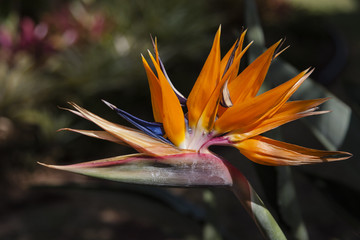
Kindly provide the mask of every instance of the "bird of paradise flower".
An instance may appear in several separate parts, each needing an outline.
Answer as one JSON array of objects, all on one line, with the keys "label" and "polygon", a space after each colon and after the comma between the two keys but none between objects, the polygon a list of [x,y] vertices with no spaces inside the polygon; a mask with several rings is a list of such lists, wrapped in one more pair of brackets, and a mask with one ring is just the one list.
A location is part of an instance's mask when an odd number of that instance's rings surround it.
[{"label": "bird of paradise flower", "polygon": [[[240,61],[251,44],[243,48],[243,44],[246,31],[244,31],[225,56],[221,58],[220,49],[220,27],[215,36],[211,51],[187,99],[173,86],[166,72],[158,52],[157,41],[153,41],[155,56],[148,52],[155,72],[142,55],[142,59],[148,79],[155,122],[149,122],[139,119],[109,103],[104,101],[111,109],[134,125],[138,130],[122,126],[108,121],[88,111],[74,103],[70,103],[76,110],[68,110],[98,125],[103,131],[82,130],[66,128],[62,129],[113,142],[128,145],[135,149],[140,153],[63,166],[42,164],[53,168],[116,181],[152,185],[189,187],[194,186],[224,186],[232,190],[253,218],[263,234],[271,239],[285,239],[284,234],[242,173],[226,161],[209,151],[208,147],[212,145],[226,145],[236,147],[246,157],[256,163],[273,166],[310,164],[342,160],[352,157],[350,153],[338,151],[327,151],[311,149],[279,141],[262,136],[261,134],[289,122],[308,116],[322,114],[329,111],[318,111],[318,106],[329,99],[287,101],[313,70],[305,70],[290,80],[262,94],[258,93],[271,63],[281,52],[276,53],[282,41],[275,43],[239,74]],[[187,114],[182,110],[187,108]]]}]

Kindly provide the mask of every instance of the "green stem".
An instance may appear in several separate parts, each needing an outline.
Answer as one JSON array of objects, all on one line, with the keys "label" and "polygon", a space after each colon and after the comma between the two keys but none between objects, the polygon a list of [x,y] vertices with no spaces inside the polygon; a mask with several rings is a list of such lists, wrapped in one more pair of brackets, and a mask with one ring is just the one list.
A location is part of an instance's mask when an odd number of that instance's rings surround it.
[{"label": "green stem", "polygon": [[272,240],[286,240],[285,236],[278,224],[268,209],[267,209],[262,201],[243,174],[234,167],[229,166],[229,167],[233,180],[232,190],[236,196],[253,219],[264,237],[264,238]]},{"label": "green stem", "polygon": [[306,227],[303,221],[301,214],[300,208],[297,200],[295,187],[293,182],[291,168],[287,166],[276,167],[278,182],[278,202],[280,213],[285,222],[289,225],[293,238],[297,240],[307,240],[309,239]]}]

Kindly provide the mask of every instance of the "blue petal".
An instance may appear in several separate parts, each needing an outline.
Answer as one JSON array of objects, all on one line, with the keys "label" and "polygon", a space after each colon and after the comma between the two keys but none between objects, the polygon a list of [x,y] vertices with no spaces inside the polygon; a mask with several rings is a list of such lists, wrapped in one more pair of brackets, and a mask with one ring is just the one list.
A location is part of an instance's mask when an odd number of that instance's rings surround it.
[{"label": "blue petal", "polygon": [[163,141],[171,144],[171,142],[163,137],[162,137],[165,133],[162,123],[154,122],[149,122],[138,118],[130,114],[125,111],[118,108],[114,105],[104,100],[102,100],[107,106],[116,111],[118,115],[119,115],[132,124],[140,130],[149,135],[155,138],[159,139]]}]

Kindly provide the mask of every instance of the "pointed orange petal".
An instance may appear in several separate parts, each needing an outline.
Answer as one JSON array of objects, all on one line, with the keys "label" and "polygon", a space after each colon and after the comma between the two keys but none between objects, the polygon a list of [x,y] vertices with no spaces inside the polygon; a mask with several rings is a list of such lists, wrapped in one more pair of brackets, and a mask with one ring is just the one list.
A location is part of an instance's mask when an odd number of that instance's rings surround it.
[{"label": "pointed orange petal", "polygon": [[[287,50],[290,46],[286,46],[286,47],[278,52],[274,55],[273,59],[275,59],[280,56],[283,52]],[[280,49],[280,46],[279,47]]]},{"label": "pointed orange petal", "polygon": [[229,87],[230,95],[233,100],[234,104],[245,101],[247,99],[255,97],[261,86],[264,80],[276,49],[280,43],[280,41],[272,46],[266,51],[261,55],[240,73],[234,80],[229,83]]},{"label": "pointed orange petal", "polygon": [[336,161],[348,159],[352,156],[350,153],[339,151],[327,151],[311,149],[275,140],[260,136],[254,137],[235,144],[235,147],[239,149],[241,153],[254,162],[265,165],[279,166],[284,165],[298,165],[318,163]]},{"label": "pointed orange petal", "polygon": [[230,141],[235,142],[243,141],[244,140],[250,138],[268,131],[278,127],[287,123],[293,121],[309,116],[319,115],[324,114],[330,112],[328,111],[308,111],[310,112],[305,112],[303,113],[290,115],[280,116],[275,115],[273,118],[267,119],[253,129],[249,130],[245,132],[236,131],[228,133],[229,139]]},{"label": "pointed orange petal", "polygon": [[[239,40],[236,40],[236,41],[225,55],[221,60],[220,65],[220,72],[221,76],[222,76],[227,65],[230,57],[232,53],[233,52],[235,47],[238,43]],[[238,48],[242,47],[240,45],[240,41],[239,44]]]},{"label": "pointed orange petal", "polygon": [[[239,53],[236,52],[234,61],[233,62],[233,63],[228,70],[225,75],[222,76],[221,84],[219,85],[224,86],[223,82],[226,81],[230,82],[231,81],[235,78],[239,69],[241,59],[246,52],[252,44],[254,42],[251,42]],[[217,113],[219,117],[228,109],[228,107],[224,107],[220,105]],[[227,95],[233,104],[231,95],[227,83],[226,88],[226,95]],[[240,40],[243,41],[243,40],[244,39]]]},{"label": "pointed orange petal", "polygon": [[[220,69],[221,77],[224,73],[224,71],[227,65],[231,55],[236,45],[238,44],[238,46],[235,52],[235,54],[234,58],[235,58],[242,52],[242,48],[244,40],[247,30],[246,30],[244,31],[243,31],[240,37],[241,38],[237,40],[226,54],[222,59],[220,65]],[[237,72],[235,72],[235,75],[237,75]],[[237,70],[239,67],[240,66],[237,66]]]},{"label": "pointed orange petal", "polygon": [[162,97],[161,90],[158,78],[156,76],[148,64],[145,58],[141,55],[143,63],[147,76],[151,94],[151,100],[154,118],[155,122],[159,122],[162,123],[163,121],[162,117],[163,113],[162,102]]},{"label": "pointed orange petal", "polygon": [[158,82],[161,90],[162,104],[162,117],[164,129],[168,138],[173,143],[177,146],[184,144],[186,127],[185,125],[184,114],[179,101],[171,86],[169,82],[164,75],[160,67],[150,52],[149,53],[150,57],[156,69],[158,77]]},{"label": "pointed orange petal", "polygon": [[307,70],[302,72],[292,79],[260,95],[245,102],[236,104],[224,112],[215,123],[215,130],[219,133],[224,133],[233,130],[237,130],[241,132],[245,132],[249,130],[248,129],[258,125],[261,120],[272,117],[284,104],[302,83],[311,73],[313,71],[307,72]]},{"label": "pointed orange petal", "polygon": [[131,146],[140,152],[146,153],[153,156],[161,156],[178,154],[185,152],[173,146],[163,142],[159,140],[149,136],[139,131],[116,124],[108,121],[100,117],[73,103],[70,103],[79,113],[81,115],[86,119],[93,122],[100,127],[106,131],[110,134]]},{"label": "pointed orange petal", "polygon": [[[233,62],[230,66],[226,72],[221,78],[221,83],[223,83],[228,79],[230,83],[231,76],[238,71],[240,63],[241,60],[243,56],[252,44],[254,42],[250,42],[240,53],[235,55]],[[223,84],[219,84],[221,85]]]},{"label": "pointed orange petal", "polygon": [[282,114],[301,113],[307,111],[310,109],[315,108],[320,105],[329,100],[331,98],[327,97],[329,98],[321,98],[317,99],[303,100],[291,101],[287,102],[278,110],[276,114]]},{"label": "pointed orange petal", "polygon": [[252,44],[249,44],[243,51],[234,58],[233,63],[229,68],[226,73],[222,76],[221,80],[217,85],[210,97],[199,119],[197,127],[200,127],[208,131],[211,131],[213,127],[215,118],[217,114],[220,100],[221,100],[222,95],[222,91],[227,82],[227,81],[233,73],[234,72],[238,69],[238,64],[239,64],[242,57],[250,46]]},{"label": "pointed orange petal", "polygon": [[158,65],[160,65],[159,60],[159,55],[157,41],[157,37],[155,37],[155,42],[153,43],[154,47],[156,61]]},{"label": "pointed orange petal", "polygon": [[212,48],[208,57],[204,65],[198,78],[197,79],[193,88],[189,95],[187,102],[188,113],[189,123],[190,127],[194,128],[197,124],[200,117],[211,95],[215,89],[220,80],[220,37],[221,27],[219,27],[214,40]]},{"label": "pointed orange petal", "polygon": [[[245,30],[241,35],[240,39],[239,46],[235,53],[235,58],[239,56],[240,55],[244,55],[244,54],[247,50],[252,44],[254,42],[251,42],[246,46],[244,50],[242,50],[242,47],[247,30]],[[240,61],[239,61],[235,63],[234,64],[234,70],[229,78],[229,82],[233,81],[238,75],[240,65]]]},{"label": "pointed orange petal", "polygon": [[70,131],[82,134],[87,136],[96,138],[104,140],[113,142],[124,145],[128,145],[126,143],[112,135],[105,131],[84,130],[83,130],[67,128],[63,128],[58,130],[59,131]]},{"label": "pointed orange petal", "polygon": [[323,114],[330,111],[316,111],[318,106],[329,99],[325,98],[323,99],[305,100],[288,102],[283,105],[276,114],[271,117],[272,118],[267,118],[262,121],[256,126],[244,132],[234,131],[228,134],[230,141],[236,142],[244,140],[263,133],[280,126],[287,123],[304,117]]}]

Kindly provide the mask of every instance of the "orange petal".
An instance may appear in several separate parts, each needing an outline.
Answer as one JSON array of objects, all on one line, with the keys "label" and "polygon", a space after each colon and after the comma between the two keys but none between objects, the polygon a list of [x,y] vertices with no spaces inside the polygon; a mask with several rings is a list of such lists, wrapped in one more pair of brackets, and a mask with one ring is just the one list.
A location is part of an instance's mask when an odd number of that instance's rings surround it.
[{"label": "orange petal", "polygon": [[[241,54],[243,55],[250,46],[253,43],[251,42],[246,46],[244,50],[242,50],[242,47],[247,30],[245,30],[241,35],[240,39],[239,46],[235,53],[235,58],[239,56]],[[235,69],[232,73],[232,74],[229,78],[229,80],[230,82],[234,80],[237,77],[239,69],[240,63],[240,61],[234,63],[234,69]]]},{"label": "orange petal", "polygon": [[[253,42],[250,42],[242,51],[238,53],[237,50],[235,56],[233,63],[227,71],[225,75],[222,76],[222,78],[220,86],[223,86],[226,82],[223,85],[223,81],[227,81],[229,82],[233,80],[236,76],[238,72],[240,64],[241,59]],[[219,117],[229,108],[227,107],[223,107],[220,105],[217,113]],[[226,89],[224,89],[224,87],[221,88],[224,90],[226,90],[226,94],[231,102],[232,104],[232,97],[229,90],[228,85],[227,83],[226,85]],[[243,39],[239,40],[242,41],[243,41]],[[240,48],[236,49],[239,50],[239,49]]]},{"label": "orange petal", "polygon": [[228,69],[224,75],[222,75],[221,80],[221,85],[227,80],[231,81],[231,76],[238,71],[240,63],[241,60],[243,56],[252,44],[254,42],[250,42],[240,53],[235,55],[233,62]]},{"label": "orange petal", "polygon": [[[234,50],[235,46],[237,45],[239,40],[235,40],[237,41],[234,43],[230,49],[221,60],[220,65],[220,71],[221,77],[224,73],[224,71],[228,63],[229,59],[231,55]],[[239,43],[238,50],[241,46],[239,41]]]},{"label": "orange petal", "polygon": [[311,109],[315,108],[325,102],[329,100],[331,98],[321,98],[317,99],[303,100],[291,101],[287,102],[278,110],[276,114],[282,114],[301,113],[307,111]]},{"label": "orange petal", "polygon": [[268,70],[271,62],[273,58],[274,53],[281,41],[279,41],[272,46],[266,51],[261,55],[240,73],[234,80],[229,83],[229,87],[230,95],[233,100],[234,104],[245,101],[247,99],[255,97],[261,86],[264,80]]},{"label": "orange petal", "polygon": [[323,114],[330,111],[315,111],[317,106],[329,99],[325,98],[323,99],[305,100],[288,102],[283,105],[276,114],[271,117],[272,118],[267,118],[262,121],[255,127],[245,132],[235,131],[228,134],[230,141],[236,142],[244,140],[263,133],[280,126],[287,123],[304,117]]},{"label": "orange petal", "polygon": [[158,65],[160,65],[159,58],[158,48],[157,43],[157,37],[155,37],[155,42],[151,36],[152,43],[154,48],[155,54],[155,58]]},{"label": "orange petal", "polygon": [[259,124],[261,120],[272,117],[284,104],[302,83],[311,73],[313,71],[307,72],[307,70],[302,72],[292,79],[282,84],[277,87],[266,92],[260,95],[245,102],[236,104],[224,112],[215,123],[215,130],[219,133],[223,133],[234,130],[237,130],[241,132],[245,132],[249,129]]},{"label": "orange petal", "polygon": [[151,98],[153,113],[155,122],[159,122],[162,123],[163,121],[162,117],[163,113],[163,107],[161,90],[158,78],[156,76],[153,72],[152,70],[143,56],[141,55],[143,63],[147,76],[149,84],[151,94]]},{"label": "orange petal", "polygon": [[186,127],[185,125],[184,114],[179,101],[171,86],[169,82],[164,75],[159,65],[150,52],[149,53],[150,57],[154,65],[157,72],[158,78],[158,83],[160,87],[161,91],[162,103],[162,117],[164,129],[168,138],[173,143],[177,146],[184,144]]},{"label": "orange petal", "polygon": [[337,151],[327,151],[311,149],[275,140],[271,139],[261,136],[257,136],[252,138],[245,140],[234,145],[235,147],[239,149],[241,153],[254,162],[265,165],[279,166],[284,165],[298,165],[318,163],[335,161],[348,159],[353,155],[347,152]]},{"label": "orange petal", "polygon": [[219,27],[214,40],[212,48],[208,57],[204,65],[198,78],[197,79],[193,88],[189,95],[187,102],[188,113],[189,123],[190,127],[195,128],[202,113],[211,95],[215,89],[220,80],[220,37],[221,27]]},{"label": "orange petal", "polygon": [[234,60],[232,65],[229,68],[226,73],[222,76],[221,80],[217,85],[210,97],[202,113],[197,126],[208,131],[212,130],[214,123],[215,118],[218,110],[220,100],[221,100],[222,95],[222,91],[226,86],[227,81],[233,73],[233,72],[237,70],[238,66],[242,57],[250,46],[252,44],[249,44]]},{"label": "orange petal", "polygon": [[[239,40],[237,40],[226,54],[222,59],[220,65],[220,72],[222,77],[224,74],[225,69],[227,65],[231,55],[234,50],[235,47],[238,43],[238,47],[235,51],[234,59],[235,58],[242,52],[242,47],[247,30],[246,30],[242,32],[242,33]],[[240,63],[241,62],[239,62],[236,67],[237,71],[234,71],[232,77],[236,77],[237,75]],[[232,78],[231,79],[228,80],[232,80]]]},{"label": "orange petal", "polygon": [[177,148],[145,134],[139,131],[116,124],[108,121],[100,117],[73,103],[69,103],[78,111],[79,114],[88,120],[93,122],[110,134],[131,146],[140,152],[146,153],[153,156],[161,156],[177,154],[183,153],[184,151]]},{"label": "orange petal", "polygon": [[[280,56],[283,52],[287,50],[290,46],[286,46],[284,49],[280,50],[278,51],[280,52],[275,53],[274,57],[272,58],[275,59]],[[278,47],[281,48],[281,46]]]}]

